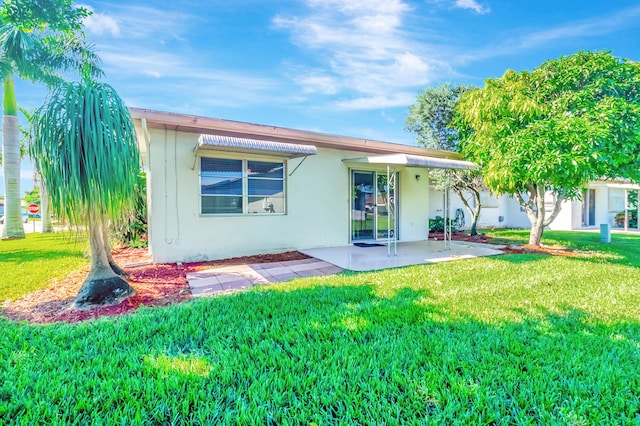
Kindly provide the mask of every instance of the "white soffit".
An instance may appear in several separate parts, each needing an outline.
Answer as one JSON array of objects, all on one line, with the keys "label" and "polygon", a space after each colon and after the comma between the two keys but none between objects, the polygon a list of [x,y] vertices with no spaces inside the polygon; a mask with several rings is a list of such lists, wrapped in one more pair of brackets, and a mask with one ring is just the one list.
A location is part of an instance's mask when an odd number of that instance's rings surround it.
[{"label": "white soffit", "polygon": [[317,154],[317,148],[312,145],[307,145],[268,141],[216,135],[201,134],[198,141],[197,150],[209,150],[244,153],[279,156],[289,158],[294,158]]},{"label": "white soffit", "polygon": [[612,189],[617,189],[636,190],[640,190],[640,185],[635,184],[631,183],[592,183],[588,185],[588,188],[600,187],[604,187]]},{"label": "white soffit", "polygon": [[409,167],[428,168],[455,169],[459,169],[472,170],[478,168],[473,162],[457,160],[405,154],[391,154],[389,155],[380,155],[364,157],[352,159],[345,159],[344,162],[363,163],[377,164],[402,165]]}]

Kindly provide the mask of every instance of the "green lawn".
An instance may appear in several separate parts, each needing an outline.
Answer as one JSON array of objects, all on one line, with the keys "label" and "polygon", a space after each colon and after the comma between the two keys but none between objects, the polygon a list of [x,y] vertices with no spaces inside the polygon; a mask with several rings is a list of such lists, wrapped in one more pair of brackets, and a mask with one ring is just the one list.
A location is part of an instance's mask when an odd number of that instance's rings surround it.
[{"label": "green lawn", "polygon": [[[355,273],[295,280],[229,296],[203,299],[163,308],[146,308],[119,318],[107,318],[74,325],[59,324],[40,326],[0,321],[0,424],[220,424],[638,424],[640,417],[640,236],[613,235],[612,245],[599,245],[599,234],[547,232],[544,240],[590,251],[589,256],[569,258],[533,254],[511,255],[366,273]],[[524,232],[500,231],[494,234],[513,241],[527,238]]]},{"label": "green lawn", "polygon": [[48,288],[52,283],[89,264],[89,260],[83,255],[86,245],[84,241],[77,241],[76,236],[65,233],[47,234],[27,233],[25,239],[13,240],[0,240],[0,303],[7,299],[14,300],[39,289]]}]

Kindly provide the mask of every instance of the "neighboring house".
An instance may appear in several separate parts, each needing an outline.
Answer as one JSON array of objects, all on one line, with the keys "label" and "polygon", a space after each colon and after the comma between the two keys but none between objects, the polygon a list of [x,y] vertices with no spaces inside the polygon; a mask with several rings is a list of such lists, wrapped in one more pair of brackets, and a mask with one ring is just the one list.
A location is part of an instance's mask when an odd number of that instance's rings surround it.
[{"label": "neighboring house", "polygon": [[[625,206],[629,207],[629,199],[631,191],[637,193],[640,200],[640,185],[619,181],[591,181],[584,192],[582,200],[568,200],[563,203],[560,213],[548,228],[555,230],[575,230],[597,228],[602,224],[608,224],[615,229],[624,228],[624,216]],[[478,227],[483,228],[530,228],[530,223],[526,215],[516,200],[511,197],[504,195],[499,197],[491,196],[488,191],[481,194],[482,207]],[[459,214],[464,214],[465,229],[469,229],[471,224],[469,213],[455,193],[451,192],[450,210],[449,215],[455,218],[457,209]],[[432,201],[430,205],[429,217],[443,216],[443,192],[435,190],[432,186],[430,190],[430,197]],[[628,210],[627,217],[640,217],[640,209],[637,205]],[[640,229],[640,221],[634,221],[634,227],[626,226],[630,230]],[[546,204],[547,211],[551,211],[554,207],[552,202]],[[473,198],[469,195],[468,199],[473,203]]]},{"label": "neighboring house", "polygon": [[430,202],[428,170],[432,168],[470,168],[474,165],[460,160],[457,154],[418,147],[262,125],[131,108],[147,176],[150,251],[155,262],[193,261],[319,247],[343,246],[356,242],[416,241],[427,239]]},{"label": "neighboring house", "polygon": [[[487,191],[483,191],[480,195],[482,207],[478,223],[478,228],[526,228],[530,227],[530,223],[526,215],[521,209],[517,201],[510,197],[505,195],[498,197],[493,196]],[[455,218],[461,214],[464,218],[464,224],[463,229],[470,229],[472,223],[470,214],[460,199],[460,197],[451,190],[449,196],[450,198],[449,217]],[[430,189],[430,206],[429,217],[444,216],[444,193],[432,187]],[[468,194],[467,199],[472,206],[474,202],[472,194]]]},{"label": "neighboring house", "polygon": [[[584,192],[582,200],[575,200],[565,202],[560,213],[554,222],[550,225],[550,229],[565,230],[596,228],[603,224],[608,224],[613,228],[624,228],[624,221],[616,220],[616,215],[620,214],[624,217],[625,208],[629,218],[633,213],[629,208],[629,195],[632,191],[638,194],[640,200],[640,185],[621,181],[602,180],[590,182]],[[640,213],[640,207],[635,206],[636,214]]]}]

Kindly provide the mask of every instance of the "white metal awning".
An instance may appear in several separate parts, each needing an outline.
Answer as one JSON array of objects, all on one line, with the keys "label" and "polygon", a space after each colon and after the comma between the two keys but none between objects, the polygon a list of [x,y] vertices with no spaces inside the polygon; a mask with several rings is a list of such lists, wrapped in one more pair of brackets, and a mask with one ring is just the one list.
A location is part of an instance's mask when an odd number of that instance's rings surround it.
[{"label": "white metal awning", "polygon": [[303,157],[317,154],[317,148],[312,145],[308,145],[259,140],[217,135],[201,134],[198,140],[196,150],[209,150],[244,153],[264,155],[270,155],[291,158]]},{"label": "white metal awning", "polygon": [[429,168],[456,169],[461,169],[472,170],[478,168],[474,163],[467,161],[422,156],[407,154],[391,154],[389,155],[379,155],[343,160],[345,162],[379,164],[396,165],[403,165],[408,167]]}]

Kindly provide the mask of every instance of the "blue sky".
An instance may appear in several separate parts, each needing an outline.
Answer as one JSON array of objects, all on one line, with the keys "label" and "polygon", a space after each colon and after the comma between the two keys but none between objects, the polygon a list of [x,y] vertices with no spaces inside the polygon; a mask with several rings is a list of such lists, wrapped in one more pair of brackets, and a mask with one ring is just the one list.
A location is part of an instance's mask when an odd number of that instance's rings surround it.
[{"label": "blue sky", "polygon": [[[86,23],[86,32],[102,59],[107,81],[115,87],[129,106],[287,127],[408,144],[414,144],[413,136],[403,129],[408,108],[422,88],[446,82],[482,85],[485,78],[501,76],[507,69],[531,69],[552,58],[582,50],[610,50],[617,56],[640,61],[640,2],[620,0],[547,1],[465,0],[309,0],[139,1],[85,1],[79,3],[95,11]],[[18,103],[29,109],[42,105],[46,92],[30,83],[17,82]],[[25,178],[31,174],[25,163]]]}]

